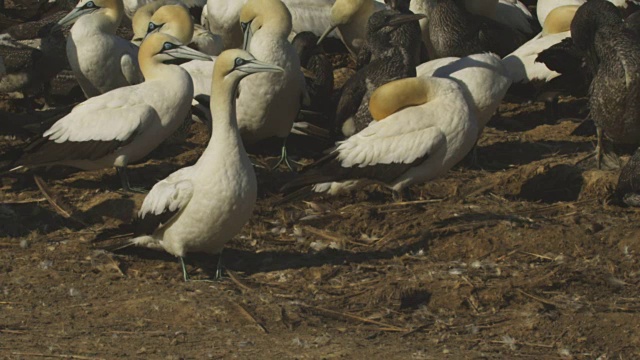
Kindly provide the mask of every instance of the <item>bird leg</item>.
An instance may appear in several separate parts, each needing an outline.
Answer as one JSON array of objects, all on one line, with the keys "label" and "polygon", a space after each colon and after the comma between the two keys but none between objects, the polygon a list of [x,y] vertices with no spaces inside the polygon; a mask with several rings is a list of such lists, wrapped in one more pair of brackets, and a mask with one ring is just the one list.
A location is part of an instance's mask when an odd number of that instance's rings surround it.
[{"label": "bird leg", "polygon": [[277,163],[273,166],[272,170],[274,170],[279,167],[284,162],[291,172],[295,172],[289,161],[287,151],[286,144],[287,138],[285,138],[281,149],[281,156]]},{"label": "bird leg", "polygon": [[181,255],[180,258],[181,266],[182,268],[184,281],[186,282],[190,281],[190,278],[187,271],[185,262],[183,257]]},{"label": "bird leg", "polygon": [[222,250],[219,255],[217,264],[216,269],[214,280],[219,280],[221,279],[223,274],[222,255]]},{"label": "bird leg", "polygon": [[196,280],[192,280],[189,275],[186,268],[186,264],[184,258],[185,257],[179,256],[180,260],[183,274],[184,281],[187,282],[210,282],[208,283],[215,282],[219,280],[220,280],[222,271],[220,261],[220,259],[218,263],[218,266],[214,280],[202,279]]},{"label": "bird leg", "polygon": [[126,192],[133,193],[137,193],[144,194],[148,193],[148,190],[141,188],[131,187],[130,184],[126,166],[124,167],[116,167],[116,170],[119,176],[121,181],[122,189]]}]

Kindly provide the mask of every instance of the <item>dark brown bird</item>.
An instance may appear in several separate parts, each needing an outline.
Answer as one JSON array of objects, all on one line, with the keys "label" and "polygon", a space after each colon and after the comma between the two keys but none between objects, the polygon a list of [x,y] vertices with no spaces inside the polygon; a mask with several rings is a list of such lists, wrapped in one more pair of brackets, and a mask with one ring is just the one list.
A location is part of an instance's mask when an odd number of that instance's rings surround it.
[{"label": "dark brown bird", "polygon": [[486,17],[472,14],[466,8],[464,0],[436,0],[429,17],[428,26],[430,40],[433,46],[434,58],[453,57],[463,57],[473,54],[487,52],[492,52],[502,57],[506,56],[518,48],[528,40],[526,35],[515,29],[509,27]]},{"label": "dark brown bird", "polygon": [[590,114],[597,127],[598,144],[596,150],[596,161],[599,168],[603,155],[603,138],[605,137],[615,144],[637,146],[640,142],[640,44],[634,32],[626,28],[620,11],[610,2],[603,0],[590,0],[579,8],[571,25],[571,35],[576,48],[585,52],[586,61],[590,69],[594,70],[595,75],[590,87],[589,98]]}]

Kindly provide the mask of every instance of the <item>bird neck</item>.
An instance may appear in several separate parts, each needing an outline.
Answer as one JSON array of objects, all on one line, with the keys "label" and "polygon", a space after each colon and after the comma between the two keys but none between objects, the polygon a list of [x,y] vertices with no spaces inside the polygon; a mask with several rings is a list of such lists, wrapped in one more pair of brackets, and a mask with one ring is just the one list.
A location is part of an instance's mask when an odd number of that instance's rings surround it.
[{"label": "bird neck", "polygon": [[212,135],[207,148],[224,148],[228,151],[234,148],[244,151],[238,128],[236,113],[236,95],[239,79],[233,78],[227,78],[222,75],[214,73],[210,100],[210,104],[212,119]]},{"label": "bird neck", "polygon": [[381,120],[407,107],[421,105],[429,101],[431,94],[423,79],[417,78],[409,78],[390,82],[380,87],[373,93],[369,103],[369,109],[372,116],[375,120]]},{"label": "bird neck", "polygon": [[115,1],[116,6],[113,8],[103,8],[93,14],[85,15],[78,19],[76,23],[80,23],[79,27],[90,29],[94,29],[100,32],[111,34],[115,34],[117,29],[120,25],[124,12],[122,1]]}]

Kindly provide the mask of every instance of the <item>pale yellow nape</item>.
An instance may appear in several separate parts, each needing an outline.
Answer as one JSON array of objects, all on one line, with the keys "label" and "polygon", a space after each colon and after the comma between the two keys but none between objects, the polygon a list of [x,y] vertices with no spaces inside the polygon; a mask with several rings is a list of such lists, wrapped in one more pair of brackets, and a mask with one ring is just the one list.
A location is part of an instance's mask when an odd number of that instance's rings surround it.
[{"label": "pale yellow nape", "polygon": [[242,7],[240,14],[240,23],[247,23],[251,22],[252,29],[259,29],[266,25],[268,25],[272,30],[282,34],[286,37],[292,32],[292,19],[291,14],[285,4],[280,0],[248,0],[246,4]]},{"label": "pale yellow nape", "polygon": [[399,111],[408,107],[421,105],[429,101],[429,90],[425,83],[418,78],[407,78],[390,82],[376,89],[372,95],[369,102],[369,110],[373,118],[377,121],[381,120]]},{"label": "pale yellow nape", "polygon": [[331,21],[332,25],[341,25],[349,23],[353,17],[358,11],[365,3],[365,1],[372,1],[370,0],[337,0],[334,4],[331,9]]},{"label": "pale yellow nape", "polygon": [[100,10],[105,16],[109,20],[107,21],[115,26],[115,28],[111,30],[115,31],[119,25],[124,15],[124,5],[122,0],[94,0],[94,2],[100,9]]},{"label": "pale yellow nape", "polygon": [[254,60],[253,56],[249,53],[241,49],[230,49],[222,52],[218,57],[215,62],[214,67],[214,71],[212,79],[212,88],[215,86],[219,86],[227,75],[231,73],[235,68],[235,59],[240,58],[247,60]]},{"label": "pale yellow nape", "polygon": [[153,1],[149,3],[144,5],[137,9],[132,18],[132,27],[134,34],[134,38],[144,38],[147,33],[148,29],[148,25],[152,16],[158,9],[164,5],[164,1]]},{"label": "pale yellow nape", "polygon": [[152,33],[146,37],[139,48],[138,57],[140,68],[145,78],[145,81],[149,80],[155,77],[156,75],[161,76],[161,72],[159,73],[156,72],[157,66],[162,62],[158,60],[154,60],[154,56],[158,54],[162,51],[165,42],[169,42],[178,45],[183,45],[177,39],[169,35],[162,33]]},{"label": "pale yellow nape", "polygon": [[570,30],[571,23],[579,6],[573,5],[567,5],[565,6],[561,6],[554,9],[548,14],[545,20],[543,27],[543,34],[547,35],[551,34],[555,34],[565,32]]},{"label": "pale yellow nape", "polygon": [[164,25],[160,31],[168,34],[176,38],[184,44],[190,43],[192,39],[194,31],[194,22],[188,10],[183,5],[166,5],[159,8],[153,15],[149,21],[159,25],[164,23]]}]

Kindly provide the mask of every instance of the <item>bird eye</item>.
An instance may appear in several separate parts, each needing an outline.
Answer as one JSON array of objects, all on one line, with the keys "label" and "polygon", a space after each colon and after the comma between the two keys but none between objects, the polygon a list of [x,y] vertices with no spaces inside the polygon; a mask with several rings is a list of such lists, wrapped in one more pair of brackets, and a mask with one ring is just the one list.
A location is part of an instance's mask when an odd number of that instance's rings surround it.
[{"label": "bird eye", "polygon": [[96,7],[95,6],[95,5],[93,1],[91,1],[87,2],[84,6],[84,8],[88,9]]},{"label": "bird eye", "polygon": [[154,23],[150,22],[148,25],[148,32],[150,32],[156,29],[156,25]]},{"label": "bird eye", "polygon": [[242,30],[244,31],[242,32],[246,31],[246,30],[249,25],[249,23],[247,22],[242,22],[240,23],[241,27]]},{"label": "bird eye", "polygon": [[238,57],[238,58],[235,59],[235,67],[241,66],[245,64],[246,62],[247,61],[243,59]]},{"label": "bird eye", "polygon": [[163,49],[166,50],[170,50],[174,48],[175,46],[175,45],[169,42],[165,42],[163,45]]}]

